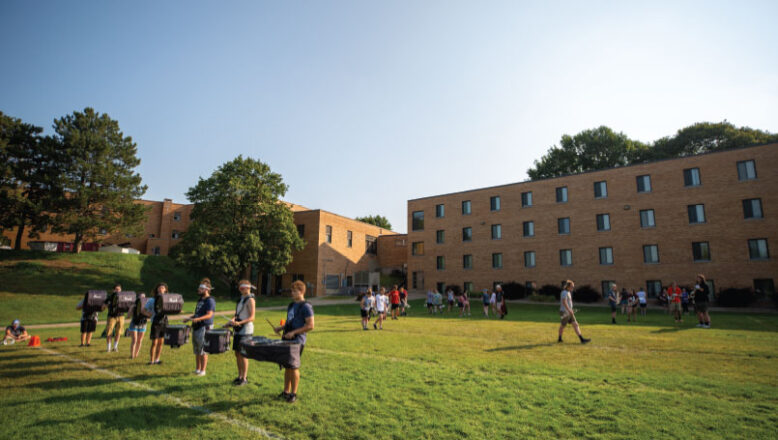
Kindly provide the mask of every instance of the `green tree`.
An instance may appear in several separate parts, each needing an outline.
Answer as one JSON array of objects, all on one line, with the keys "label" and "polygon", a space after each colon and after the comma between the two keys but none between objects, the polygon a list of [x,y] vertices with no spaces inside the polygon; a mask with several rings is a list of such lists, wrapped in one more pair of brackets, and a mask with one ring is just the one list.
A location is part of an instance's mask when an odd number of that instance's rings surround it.
[{"label": "green tree", "polygon": [[52,203],[62,194],[57,185],[57,176],[60,169],[57,151],[54,142],[49,138],[41,136],[42,128],[22,122],[20,119],[11,117],[0,112],[0,207],[0,228],[4,229],[17,228],[14,246],[17,250],[21,249],[21,243],[26,229],[30,238],[35,238],[49,225]]},{"label": "green tree", "polygon": [[357,217],[355,220],[363,222],[383,228],[389,230],[392,228],[391,224],[386,217],[379,215],[371,216]]},{"label": "green tree", "polygon": [[560,146],[552,146],[541,159],[534,162],[534,167],[527,170],[529,177],[533,180],[625,165],[630,164],[630,158],[647,148],[643,143],[629,139],[624,133],[616,133],[605,125],[597,128],[583,131],[574,136],[563,135],[560,142]]},{"label": "green tree", "polygon": [[54,231],[75,235],[73,252],[80,252],[84,240],[97,240],[104,235],[119,233],[141,233],[147,208],[134,202],[145,193],[147,187],[141,184],[141,176],[133,171],[140,163],[137,153],[137,145],[120,131],[118,122],[113,120],[106,114],[97,113],[91,108],[85,108],[83,112],[77,112],[54,121],[55,137],[65,158],[61,165],[62,186],[67,196],[60,201],[54,221]]},{"label": "green tree", "polygon": [[207,179],[200,178],[197,184],[188,190],[187,197],[194,205],[191,215],[191,223],[181,240],[171,251],[171,256],[194,271],[222,276],[234,282],[243,277],[247,278],[253,264],[259,271],[276,275],[284,273],[287,265],[291,262],[293,251],[303,249],[304,243],[297,231],[291,209],[280,200],[285,194],[288,188],[280,175],[271,171],[269,166],[257,160],[240,156],[232,161],[223,164]]},{"label": "green tree", "polygon": [[689,156],[709,152],[718,151],[747,146],[774,142],[778,142],[778,135],[767,132],[746,127],[737,127],[725,121],[720,123],[701,122],[681,129],[672,137],[665,137],[655,141],[646,159],[653,160]]}]

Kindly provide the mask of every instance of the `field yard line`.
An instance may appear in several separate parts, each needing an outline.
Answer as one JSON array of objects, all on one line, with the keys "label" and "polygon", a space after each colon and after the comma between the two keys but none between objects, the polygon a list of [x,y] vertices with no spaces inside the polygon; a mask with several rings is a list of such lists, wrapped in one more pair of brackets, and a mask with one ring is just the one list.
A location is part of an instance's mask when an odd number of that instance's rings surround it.
[{"label": "field yard line", "polygon": [[70,356],[47,348],[39,347],[39,349],[50,354],[62,357],[70,361],[84,366],[92,370],[112,377],[133,386],[148,392],[150,394],[161,396],[183,407],[206,415],[217,420],[236,426],[270,439],[279,440],[285,439],[284,437],[243,421],[232,419],[224,415],[200,406],[194,405],[170,394],[156,390],[148,386],[134,381],[110,370],[105,369]]}]

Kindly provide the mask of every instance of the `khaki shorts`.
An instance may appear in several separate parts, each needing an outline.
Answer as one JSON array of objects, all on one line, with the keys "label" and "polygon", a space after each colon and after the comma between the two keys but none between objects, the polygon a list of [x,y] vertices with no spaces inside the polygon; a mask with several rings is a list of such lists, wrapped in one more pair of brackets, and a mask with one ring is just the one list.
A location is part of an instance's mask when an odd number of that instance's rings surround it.
[{"label": "khaki shorts", "polygon": [[682,310],[682,306],[680,302],[671,302],[670,305],[670,312],[681,312]]},{"label": "khaki shorts", "polygon": [[695,306],[695,311],[699,313],[704,313],[708,312],[709,306],[708,302],[702,302],[700,303],[696,303]]},{"label": "khaki shorts", "polygon": [[561,325],[572,324],[576,322],[574,315],[564,312],[560,311],[560,315]]},{"label": "khaki shorts", "polygon": [[121,335],[123,333],[125,317],[121,315],[117,317],[109,317],[107,322],[106,333],[107,337],[111,337],[114,333],[113,332],[114,328],[118,325],[117,334]]}]

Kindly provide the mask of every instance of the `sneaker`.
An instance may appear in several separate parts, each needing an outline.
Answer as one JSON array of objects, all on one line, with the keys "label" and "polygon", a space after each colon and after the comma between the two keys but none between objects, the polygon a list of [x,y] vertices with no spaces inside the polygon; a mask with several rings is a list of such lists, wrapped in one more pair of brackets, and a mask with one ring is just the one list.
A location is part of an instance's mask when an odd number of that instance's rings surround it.
[{"label": "sneaker", "polygon": [[289,403],[294,403],[297,399],[296,400],[296,395],[295,393],[291,393],[287,395],[286,400]]},{"label": "sneaker", "polygon": [[160,360],[158,360],[153,364],[158,365],[162,364],[162,361]]},{"label": "sneaker", "polygon": [[695,327],[699,328],[703,328],[704,326],[704,324],[700,323],[695,326]]},{"label": "sneaker", "polygon": [[[245,379],[240,379],[236,384],[235,382],[235,386],[243,386],[247,384],[249,382]],[[203,374],[204,376],[204,373]]]},{"label": "sneaker", "polygon": [[704,324],[702,328],[710,329],[711,328],[710,324]]},{"label": "sneaker", "polygon": [[287,400],[290,395],[290,393],[286,393],[285,391],[282,391],[277,397],[281,399]]},{"label": "sneaker", "polygon": [[378,330],[377,329],[377,324],[374,323],[373,325],[374,329]]},{"label": "sneaker", "polygon": [[581,340],[581,344],[586,344],[592,341],[590,340],[592,339],[583,338]]},{"label": "sneaker", "polygon": [[557,342],[558,343],[563,343],[563,340],[562,339],[558,339]]},{"label": "sneaker", "polygon": [[206,371],[200,371],[195,374],[198,376],[204,376],[206,375]]},{"label": "sneaker", "polygon": [[193,371],[193,375],[194,374],[196,375],[200,373],[200,370],[197,370],[197,369]]},{"label": "sneaker", "polygon": [[232,381],[233,386],[234,385],[237,385],[240,381],[241,383],[241,379],[242,378],[238,377],[236,378]]},{"label": "sneaker", "polygon": [[363,327],[364,332],[365,331],[368,331],[368,328],[367,327]]}]

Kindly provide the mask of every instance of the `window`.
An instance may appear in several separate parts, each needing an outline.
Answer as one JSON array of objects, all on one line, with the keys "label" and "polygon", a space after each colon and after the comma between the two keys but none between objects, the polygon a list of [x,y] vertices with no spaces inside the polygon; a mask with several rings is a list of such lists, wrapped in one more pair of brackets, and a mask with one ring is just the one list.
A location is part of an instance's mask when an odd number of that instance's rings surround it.
[{"label": "window", "polygon": [[501,201],[499,196],[494,196],[490,197],[490,210],[493,211],[500,211],[501,209]]},{"label": "window", "polygon": [[466,227],[462,229],[462,241],[467,242],[472,241],[472,227]]},{"label": "window", "polygon": [[497,240],[502,238],[501,226],[500,224],[496,224],[491,226],[491,235],[493,240]]},{"label": "window", "polygon": [[292,274],[292,282],[297,281],[304,281],[304,275],[302,274]]},{"label": "window", "polygon": [[534,221],[527,221],[523,222],[523,236],[526,237],[532,237],[535,235],[534,226]]},{"label": "window", "polygon": [[534,251],[525,251],[524,254],[524,266],[527,268],[532,268],[536,266],[536,256]]},{"label": "window", "polygon": [[637,193],[646,193],[652,191],[651,184],[650,175],[644,175],[640,176],[637,176]]},{"label": "window", "polygon": [[755,260],[769,259],[769,251],[768,246],[767,239],[749,239],[748,242],[749,251],[749,255],[750,259]]},{"label": "window", "polygon": [[180,221],[182,217],[182,216],[181,212],[174,212],[173,216],[173,220],[176,221]]},{"label": "window", "polygon": [[687,206],[689,221],[690,224],[694,224],[705,223],[705,219],[704,204],[698,204],[696,205],[689,205]]},{"label": "window", "polygon": [[501,253],[493,253],[492,256],[492,267],[496,269],[499,269],[503,267],[503,254]]},{"label": "window", "polygon": [[[366,235],[365,238],[366,252],[370,254],[377,254],[377,241],[376,237],[368,235]],[[406,245],[403,239],[402,247]],[[422,245],[422,252],[423,250],[423,243]],[[397,246],[397,242],[396,240],[396,244]]]},{"label": "window", "polygon": [[423,289],[424,287],[424,275],[422,271],[417,271],[419,272],[414,271],[413,273],[412,271],[412,285],[414,289]]},{"label": "window", "polygon": [[692,168],[683,170],[684,176],[684,185],[687,187],[695,187],[701,185],[700,172],[699,168]]},{"label": "window", "polygon": [[611,280],[603,280],[604,281],[601,281],[602,297],[607,298],[610,291],[615,282]]},{"label": "window", "polygon": [[438,204],[435,209],[436,217],[439,218],[443,218],[445,215],[445,208],[444,204]]},{"label": "window", "polygon": [[347,231],[347,247],[351,249],[353,241],[352,240],[353,236],[352,231]]},{"label": "window", "polygon": [[179,239],[180,237],[180,232],[176,230],[173,230],[172,233],[172,239]]},{"label": "window", "polygon": [[754,279],[754,289],[757,297],[764,298],[775,298],[775,287],[774,280],[770,278],[766,279]]},{"label": "window", "polygon": [[756,179],[757,177],[755,168],[755,164],[754,160],[748,160],[746,161],[741,161],[737,162],[738,179],[741,181],[752,180]]},{"label": "window", "polygon": [[346,287],[353,287],[354,285],[354,277],[351,275],[347,275],[346,278]]},{"label": "window", "polygon": [[532,193],[531,191],[529,192],[523,192],[521,195],[521,206],[524,207],[529,207],[533,205],[533,200]]},{"label": "window", "polygon": [[559,203],[566,203],[568,200],[568,188],[565,186],[561,187],[557,187],[556,190],[556,202]]},{"label": "window", "polygon": [[606,181],[601,181],[599,182],[595,182],[594,185],[594,195],[596,199],[603,198],[607,198],[607,185]]},{"label": "window", "polygon": [[646,292],[647,296],[653,298],[658,297],[661,292],[662,288],[661,281],[657,280],[647,280],[646,283]]},{"label": "window", "polygon": [[463,287],[463,291],[466,293],[474,292],[475,291],[473,282],[464,282]]},{"label": "window", "polygon": [[472,255],[463,255],[463,269],[472,269],[473,267],[473,260]]},{"label": "window", "polygon": [[297,231],[300,238],[304,238],[305,232],[305,225],[301,225],[296,225]]},{"label": "window", "polygon": [[570,234],[570,221],[569,217],[565,218],[559,218],[558,221],[558,233],[561,234]]},{"label": "window", "polygon": [[413,231],[417,231],[424,230],[424,212],[422,211],[416,211],[412,213],[412,229]]},{"label": "window", "polygon": [[327,225],[325,228],[326,242],[328,243],[332,243],[332,226]]},{"label": "window", "polygon": [[445,292],[445,283],[443,282],[437,282],[436,285],[437,291],[443,293]]},{"label": "window", "polygon": [[424,243],[422,242],[413,242],[412,245],[412,255],[415,256],[419,256],[424,255]]},{"label": "window", "polygon": [[445,257],[443,256],[437,256],[436,260],[436,264],[437,270],[445,270]]},{"label": "window", "polygon": [[644,263],[651,264],[655,264],[659,263],[658,245],[644,245],[643,248]]},{"label": "window", "polygon": [[470,215],[472,212],[471,205],[471,201],[467,200],[469,201],[463,201],[462,204],[462,214],[465,215]]},{"label": "window", "polygon": [[156,237],[156,235],[152,233],[153,234],[149,234],[149,238],[152,239]]},{"label": "window", "polygon": [[709,244],[708,242],[693,242],[692,245],[693,260],[696,262],[707,261],[711,260]]},{"label": "window", "polygon": [[443,244],[445,241],[445,231],[443,230],[437,230],[436,233],[436,243],[439,244]]},{"label": "window", "polygon": [[597,226],[597,230],[600,231],[607,231],[611,229],[609,214],[598,214],[596,217]]},{"label": "window", "polygon": [[612,247],[600,247],[599,250],[599,257],[601,265],[613,265],[613,251]]},{"label": "window", "polygon": [[640,224],[642,228],[651,228],[656,226],[655,222],[654,211],[653,209],[648,209],[646,210],[640,210]]},{"label": "window", "polygon": [[406,240],[404,239],[395,239],[395,247],[405,247],[406,245]]},{"label": "window", "polygon": [[559,251],[560,257],[560,265],[563,266],[571,266],[572,264],[572,250],[570,249],[564,249]]},{"label": "window", "polygon": [[763,218],[761,199],[757,198],[755,199],[748,199],[742,201],[743,205],[744,217],[746,219],[754,219]]},{"label": "window", "polygon": [[152,251],[153,255],[158,256],[161,254],[161,250],[159,246],[155,246]]}]

